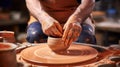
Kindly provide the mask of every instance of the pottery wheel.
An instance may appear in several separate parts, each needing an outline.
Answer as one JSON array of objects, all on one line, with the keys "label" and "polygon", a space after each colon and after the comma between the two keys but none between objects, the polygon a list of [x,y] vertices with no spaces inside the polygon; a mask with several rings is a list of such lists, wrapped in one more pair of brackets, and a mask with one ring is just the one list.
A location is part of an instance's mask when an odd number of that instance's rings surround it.
[{"label": "pottery wheel", "polygon": [[43,43],[37,46],[33,46],[25,49],[21,52],[21,55],[22,59],[28,61],[32,63],[43,64],[69,64],[73,63],[84,62],[92,59],[96,57],[98,54],[97,50],[91,47],[87,46],[80,45],[76,45],[72,44],[67,50],[67,52],[64,52],[60,54],[55,53],[48,47],[47,43]]}]

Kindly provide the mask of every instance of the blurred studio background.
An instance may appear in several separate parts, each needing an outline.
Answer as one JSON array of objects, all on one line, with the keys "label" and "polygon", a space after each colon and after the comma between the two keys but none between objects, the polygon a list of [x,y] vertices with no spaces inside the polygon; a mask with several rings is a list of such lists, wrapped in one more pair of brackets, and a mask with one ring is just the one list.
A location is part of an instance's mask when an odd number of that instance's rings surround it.
[{"label": "blurred studio background", "polygon": [[[97,45],[107,46],[111,45],[116,44],[120,45],[120,0],[101,0],[97,2],[96,1],[95,9],[94,7],[93,14],[93,18],[95,19],[96,23],[95,22],[96,30],[96,35],[97,41]],[[0,0],[0,31],[6,30],[9,31],[14,31],[15,33],[15,37],[17,41],[17,42],[21,42],[21,43],[26,41],[26,34],[27,22],[29,21],[29,17],[30,17],[29,13],[26,7],[25,0]]]}]

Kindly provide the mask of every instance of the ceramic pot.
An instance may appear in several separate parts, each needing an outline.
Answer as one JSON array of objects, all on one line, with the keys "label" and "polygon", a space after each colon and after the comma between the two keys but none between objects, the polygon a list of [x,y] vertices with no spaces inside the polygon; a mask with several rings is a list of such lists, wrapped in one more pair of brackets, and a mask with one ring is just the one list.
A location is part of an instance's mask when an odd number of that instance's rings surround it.
[{"label": "ceramic pot", "polygon": [[3,37],[0,37],[0,42],[3,42]]},{"label": "ceramic pot", "polygon": [[4,42],[15,43],[15,41],[14,32],[12,31],[0,31],[0,37],[3,37],[3,40]]},{"label": "ceramic pot", "polygon": [[51,49],[52,50],[55,52],[62,51],[63,51],[67,50],[69,46],[65,46],[63,41],[62,38],[60,38],[48,37],[47,43],[48,45]]},{"label": "ceramic pot", "polygon": [[15,49],[17,46],[11,43],[4,43],[0,42],[0,67],[17,67],[16,55],[15,50]]}]

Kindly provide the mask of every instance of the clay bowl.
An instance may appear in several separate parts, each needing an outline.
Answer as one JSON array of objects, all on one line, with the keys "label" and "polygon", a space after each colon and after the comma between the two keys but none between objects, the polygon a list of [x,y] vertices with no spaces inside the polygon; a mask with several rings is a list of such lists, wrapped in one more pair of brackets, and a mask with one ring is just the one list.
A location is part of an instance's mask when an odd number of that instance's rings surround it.
[{"label": "clay bowl", "polygon": [[6,43],[0,42],[0,67],[17,67],[16,54],[15,50],[17,46],[15,44],[11,43]]},{"label": "clay bowl", "polygon": [[50,49],[55,52],[59,52],[66,51],[67,50],[69,46],[65,46],[63,41],[62,38],[60,38],[48,37],[47,43]]},{"label": "clay bowl", "polygon": [[0,31],[0,37],[3,37],[3,40],[4,42],[15,43],[15,41],[14,32],[12,31]]}]

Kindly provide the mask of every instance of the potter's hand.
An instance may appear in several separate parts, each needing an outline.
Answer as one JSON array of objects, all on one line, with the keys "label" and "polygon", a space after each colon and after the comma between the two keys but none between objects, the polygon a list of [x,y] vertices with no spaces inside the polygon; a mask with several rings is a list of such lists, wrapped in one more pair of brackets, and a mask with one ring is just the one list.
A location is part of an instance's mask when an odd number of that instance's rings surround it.
[{"label": "potter's hand", "polygon": [[77,39],[81,32],[81,26],[79,22],[75,19],[74,20],[71,16],[71,19],[70,17],[66,23],[63,28],[64,30],[64,31],[62,38],[63,42],[64,40],[65,46],[69,46],[71,43]]},{"label": "potter's hand", "polygon": [[57,21],[51,17],[48,17],[50,18],[46,18],[41,24],[42,24],[42,29],[45,34],[49,36],[58,37],[62,37],[62,28],[58,21]]},{"label": "potter's hand", "polygon": [[74,12],[69,18],[65,25],[64,26],[64,31],[62,39],[64,40],[65,44],[65,45],[69,45],[73,42],[71,41],[75,41],[79,35],[82,29],[81,30],[81,26],[80,23],[84,21],[90,14],[93,10],[95,4],[95,0],[81,0],[81,3]]}]

